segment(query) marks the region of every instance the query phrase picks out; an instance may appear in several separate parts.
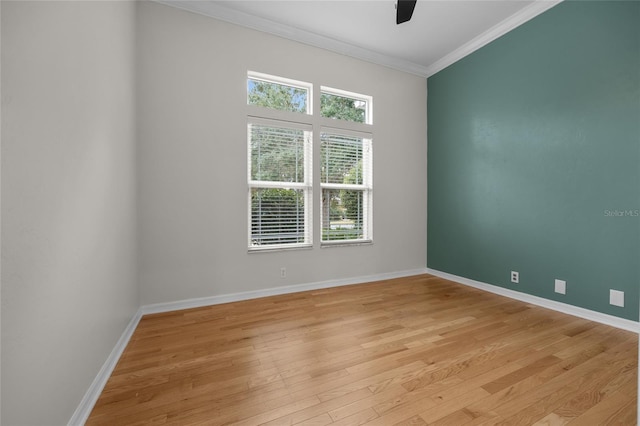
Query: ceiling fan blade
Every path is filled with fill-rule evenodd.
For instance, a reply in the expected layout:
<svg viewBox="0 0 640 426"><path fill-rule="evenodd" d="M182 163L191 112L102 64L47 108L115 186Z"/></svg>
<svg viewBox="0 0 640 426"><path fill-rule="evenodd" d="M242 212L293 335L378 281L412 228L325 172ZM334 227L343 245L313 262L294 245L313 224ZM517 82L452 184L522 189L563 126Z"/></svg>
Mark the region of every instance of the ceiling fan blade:
<svg viewBox="0 0 640 426"><path fill-rule="evenodd" d="M410 20L412 16L417 0L397 0L396 11L397 9L396 23L399 24L406 22Z"/></svg>

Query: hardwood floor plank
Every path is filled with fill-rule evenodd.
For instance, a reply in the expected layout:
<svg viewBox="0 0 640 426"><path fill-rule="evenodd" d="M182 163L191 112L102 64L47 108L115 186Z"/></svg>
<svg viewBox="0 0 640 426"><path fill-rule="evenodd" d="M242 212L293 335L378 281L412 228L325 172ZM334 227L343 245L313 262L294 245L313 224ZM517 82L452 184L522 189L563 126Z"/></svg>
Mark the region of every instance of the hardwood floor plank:
<svg viewBox="0 0 640 426"><path fill-rule="evenodd" d="M332 426L357 426L365 424L369 424L372 420L378 418L377 413L373 410L369 408L337 421L332 422Z"/></svg>
<svg viewBox="0 0 640 426"><path fill-rule="evenodd" d="M632 413L637 410L634 400L630 395L617 392L617 393L595 405L571 421L566 425L577 426L586 424L605 425L632 425L637 423L636 414ZM620 422L624 418L624 423Z"/></svg>
<svg viewBox="0 0 640 426"><path fill-rule="evenodd" d="M393 426L427 426L427 423L418 415L416 415L403 421L394 424Z"/></svg>
<svg viewBox="0 0 640 426"><path fill-rule="evenodd" d="M334 420L339 420L350 416L356 413L373 407L380 402L391 398L395 398L406 393L405 389L399 385L386 387L383 391L371 395L356 402L342 406L333 410L329 413Z"/></svg>
<svg viewBox="0 0 640 426"><path fill-rule="evenodd" d="M626 369L625 364L630 361L622 357L616 358L603 353L598 361L591 359L571 370L559 374L532 390L523 394L511 394L510 400L493 408L504 420L501 424L531 424L543 417L549 412L553 412L565 401L582 390L593 386L598 389L605 385L609 379ZM557 370L557 365L552 365L547 372Z"/></svg>
<svg viewBox="0 0 640 426"><path fill-rule="evenodd" d="M390 412L400 410L410 411L419 406L423 407L429 407L435 405L430 398L433 395L450 387L463 383L459 378L451 378L437 383L433 383L418 390L409 392L406 391L400 395L380 402L373 407L381 415L385 415Z"/></svg>
<svg viewBox="0 0 640 426"><path fill-rule="evenodd" d="M419 276L305 292L143 316L87 421L86 425L304 425L313 426L370 425L504 425L527 424L551 425L636 424L638 335L484 292L429 275Z"/></svg>
<svg viewBox="0 0 640 426"><path fill-rule="evenodd" d="M458 426L466 424L473 420L475 418L473 414L463 408L454 412L435 421L430 423L430 426Z"/></svg>
<svg viewBox="0 0 640 426"><path fill-rule="evenodd" d="M337 409L364 399L370 396L372 394L365 388L343 395L338 398L334 398L295 412L289 414L283 417L278 418L269 422L264 423L264 426L270 425L275 426L286 424L297 424L319 416L323 413L328 414L333 410ZM329 414L330 422L335 421Z"/></svg>
<svg viewBox="0 0 640 426"><path fill-rule="evenodd" d="M566 424L569 420L555 413L551 413L546 416L532 425L535 426L562 426Z"/></svg>
<svg viewBox="0 0 640 426"><path fill-rule="evenodd" d="M317 416L297 423L291 423L295 425L306 426L325 426L334 423L330 416L326 413ZM286 424L290 424L288 423L274 423L279 425Z"/></svg>
<svg viewBox="0 0 640 426"><path fill-rule="evenodd" d="M554 355L548 355L533 362L517 370L503 376L489 383L484 384L481 387L492 394L516 383L536 373L543 371L551 366L555 365L562 360Z"/></svg>
<svg viewBox="0 0 640 426"><path fill-rule="evenodd" d="M481 388L471 388L467 391L462 393L448 398L439 394L436 396L431 398L437 405L433 408L420 412L420 416L429 423L431 423L455 412L487 396L488 392Z"/></svg>
<svg viewBox="0 0 640 426"><path fill-rule="evenodd" d="M293 403L277 407L267 411L265 411L250 417L245 417L244 412L242 415L242 420L233 423L239 426L250 425L263 424L272 420L280 418L297 411L316 405L320 402L317 397L312 397L301 400L296 399Z"/></svg>

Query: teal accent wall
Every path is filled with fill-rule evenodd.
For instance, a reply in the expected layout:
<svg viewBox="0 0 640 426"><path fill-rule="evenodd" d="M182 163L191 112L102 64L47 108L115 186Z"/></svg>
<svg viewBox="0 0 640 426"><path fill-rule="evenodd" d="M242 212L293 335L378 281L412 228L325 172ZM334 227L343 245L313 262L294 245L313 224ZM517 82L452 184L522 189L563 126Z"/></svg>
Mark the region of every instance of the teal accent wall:
<svg viewBox="0 0 640 426"><path fill-rule="evenodd" d="M427 264L429 268L635 321L638 321L640 264L640 1L565 1L440 72L428 78L428 219ZM625 308L609 305L609 289L625 291ZM554 278L567 280L567 295L554 293ZM520 284L510 283L510 270L520 272Z"/></svg>

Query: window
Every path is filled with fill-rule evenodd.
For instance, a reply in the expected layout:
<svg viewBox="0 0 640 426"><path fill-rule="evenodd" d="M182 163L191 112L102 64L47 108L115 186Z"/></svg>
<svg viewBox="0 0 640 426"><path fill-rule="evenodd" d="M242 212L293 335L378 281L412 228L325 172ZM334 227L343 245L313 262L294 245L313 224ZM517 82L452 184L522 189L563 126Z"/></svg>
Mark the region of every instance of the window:
<svg viewBox="0 0 640 426"><path fill-rule="evenodd" d="M313 86L308 83L249 71L247 81L247 124L248 166L249 250L255 250L311 247L313 243L313 190L321 192L319 210L321 237L321 244L341 244L372 241L372 132L371 97L321 86L320 97L320 117L313 119ZM319 170L321 182L314 187L312 180L314 170ZM314 143L318 144L315 148L320 157L315 164L313 160Z"/></svg>
<svg viewBox="0 0 640 426"><path fill-rule="evenodd" d="M372 120L371 107L372 101L371 97L326 87L321 87L321 115L325 117L360 123L372 124Z"/></svg>
<svg viewBox="0 0 640 426"><path fill-rule="evenodd" d="M370 133L356 132L350 131L349 122L372 124L371 103L371 97L332 88L321 87L321 116L333 119L330 128L323 128L321 135L321 179L322 199L321 218L322 242L326 244L362 241L372 241L372 138Z"/></svg>
<svg viewBox="0 0 640 426"><path fill-rule="evenodd" d="M311 114L310 92L311 87L308 83L300 82L293 80L268 76L264 74L256 73L249 73L247 81L247 101L249 105L255 105L283 111L298 112L307 114Z"/></svg>
<svg viewBox="0 0 640 426"><path fill-rule="evenodd" d="M299 246L311 245L311 134L310 127L272 120L265 120L250 118L248 125L249 176L250 236L249 246L256 249L262 247L273 248Z"/></svg>
<svg viewBox="0 0 640 426"><path fill-rule="evenodd" d="M322 221L322 242L340 242L350 240L363 240L367 241L371 239L371 190L372 186L371 165L371 140L361 136L347 136L343 131L339 133L334 130L322 132L321 137L321 171L322 207L321 213Z"/></svg>

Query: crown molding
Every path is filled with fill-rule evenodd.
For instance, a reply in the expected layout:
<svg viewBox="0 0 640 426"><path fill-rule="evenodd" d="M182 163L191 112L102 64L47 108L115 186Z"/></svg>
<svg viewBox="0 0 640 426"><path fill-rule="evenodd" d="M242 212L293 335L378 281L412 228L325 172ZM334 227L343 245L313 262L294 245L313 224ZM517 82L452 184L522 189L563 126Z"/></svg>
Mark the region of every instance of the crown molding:
<svg viewBox="0 0 640 426"><path fill-rule="evenodd" d="M382 54L328 37L252 15L225 7L211 1L185 0L154 0L155 2L196 13L227 22L274 35L312 46L322 48L333 52L420 76L425 76L426 70L424 66L398 58Z"/></svg>
<svg viewBox="0 0 640 426"><path fill-rule="evenodd" d="M282 24L223 6L213 1L189 0L152 0L158 3L220 20L295 41L394 69L423 77L429 77L533 18L563 1L561 0L536 0L531 4L440 59L428 67L395 57L382 54L328 37L287 25Z"/></svg>
<svg viewBox="0 0 640 426"><path fill-rule="evenodd" d="M426 68L426 77L433 75L486 45L530 20L562 2L564 0L535 0L533 3L519 11L483 33L440 59Z"/></svg>

